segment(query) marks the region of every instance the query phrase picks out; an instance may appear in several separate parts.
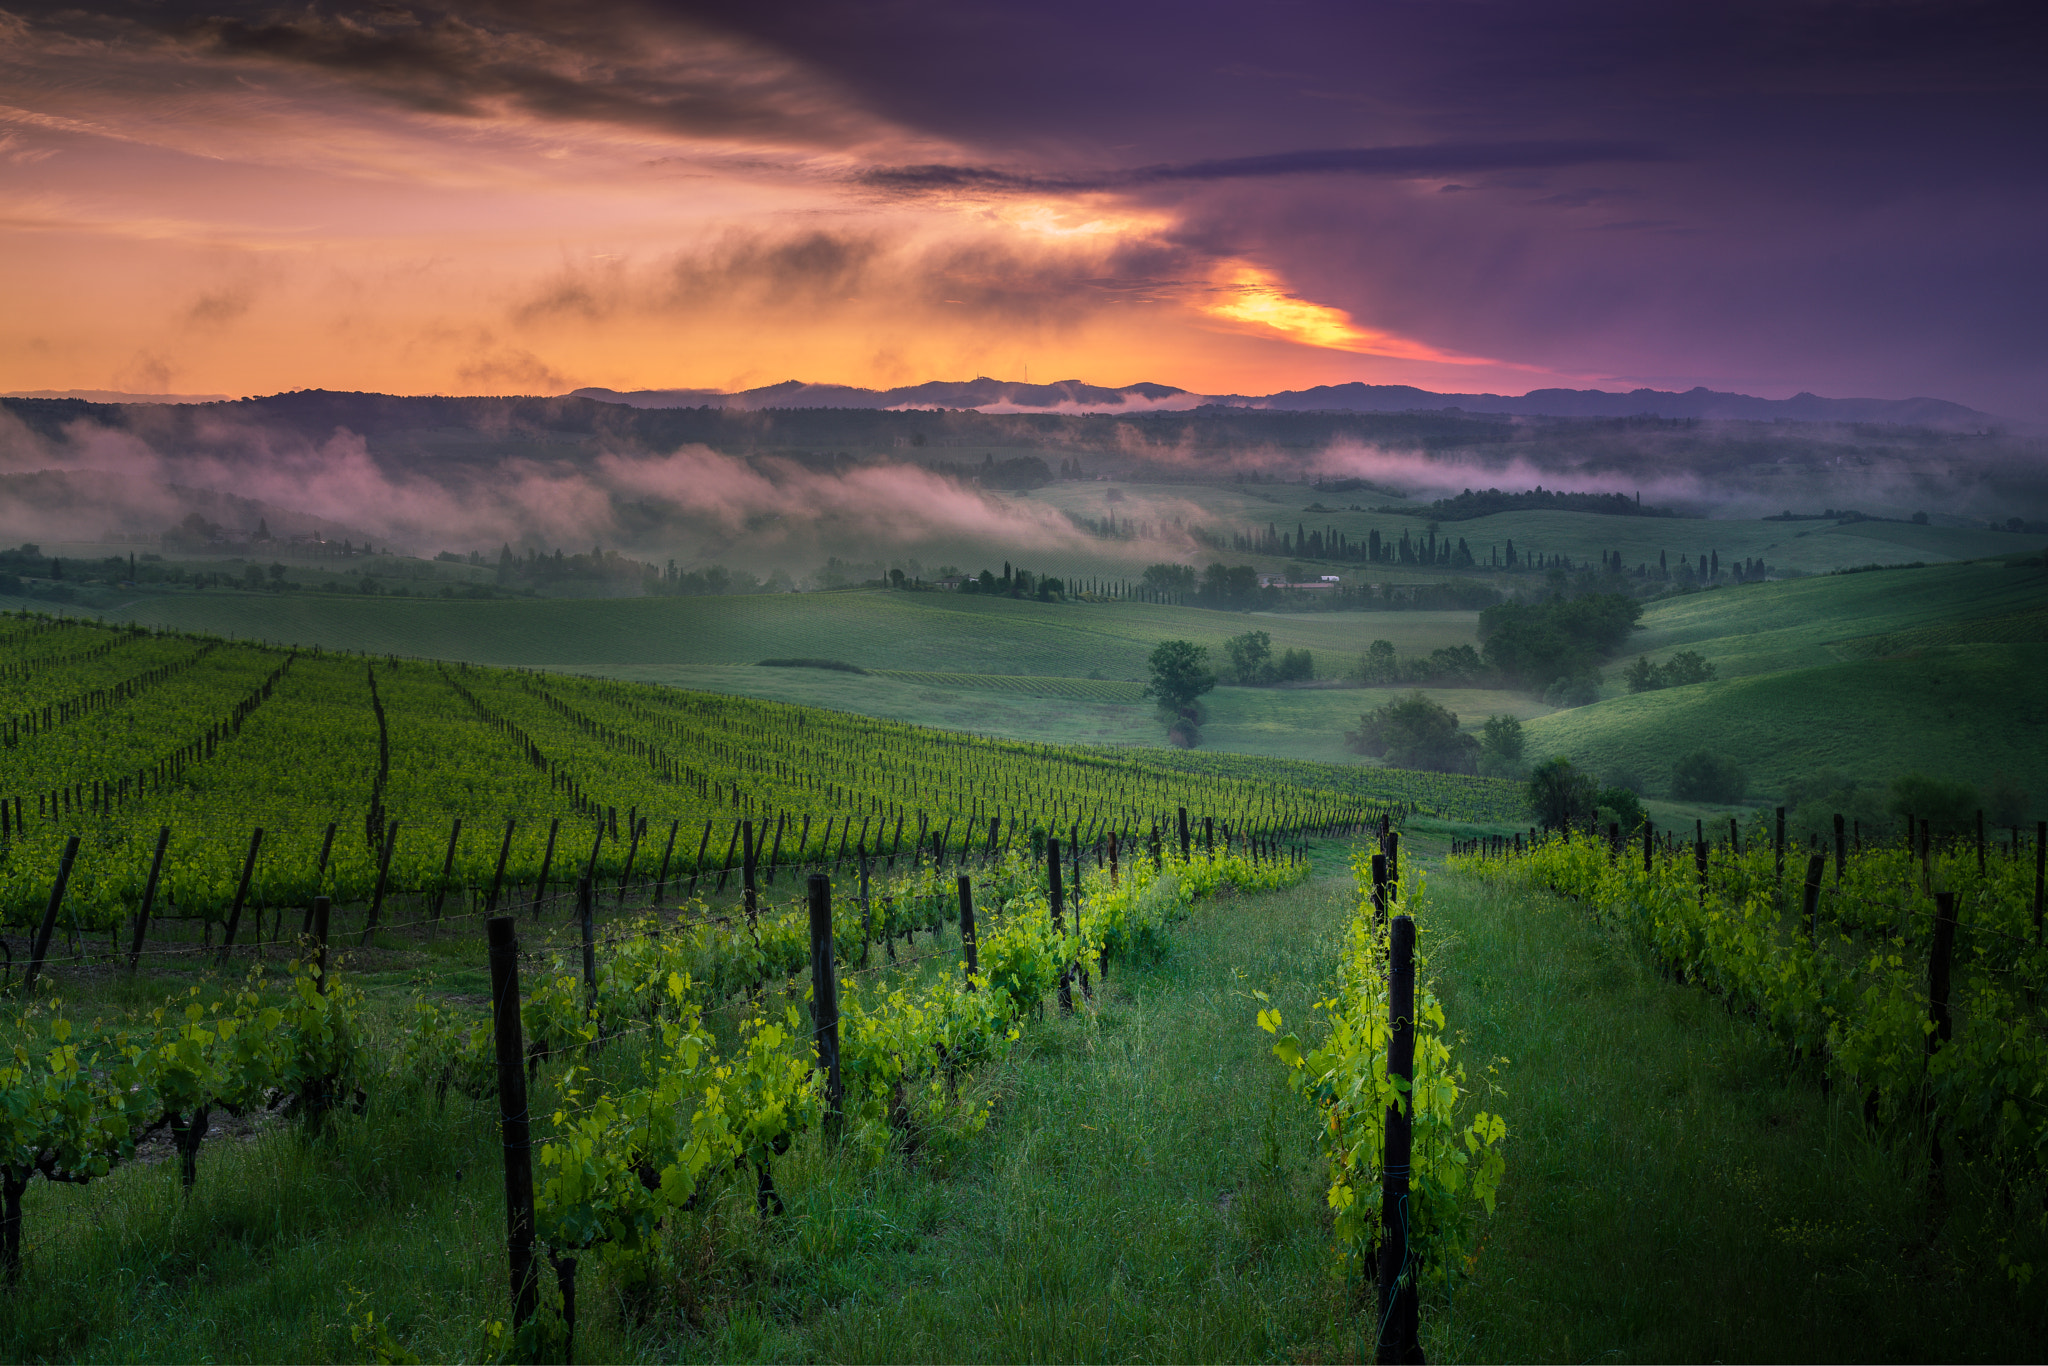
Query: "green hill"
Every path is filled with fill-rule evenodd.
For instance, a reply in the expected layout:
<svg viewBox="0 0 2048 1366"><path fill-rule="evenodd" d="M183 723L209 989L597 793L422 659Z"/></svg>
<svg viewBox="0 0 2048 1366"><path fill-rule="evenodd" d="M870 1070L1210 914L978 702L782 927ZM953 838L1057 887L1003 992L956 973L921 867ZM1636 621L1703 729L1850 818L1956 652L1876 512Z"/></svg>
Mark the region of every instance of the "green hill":
<svg viewBox="0 0 2048 1366"><path fill-rule="evenodd" d="M1309 649L1324 673L1348 668L1372 638L1390 638L1405 655L1473 641L1477 618L1471 611L1254 615L1134 603L1052 604L972 595L870 591L713 597L467 601L419 598L213 591L149 597L107 614L111 619L289 643L505 664L610 671L622 666L736 665L777 657L827 657L878 670L1133 680L1145 677L1147 654L1163 638L1187 638L1209 646L1220 658L1222 641L1249 628L1269 631L1275 650Z"/></svg>
<svg viewBox="0 0 2048 1366"><path fill-rule="evenodd" d="M1732 758L1750 774L1752 800L1774 798L1791 778L1824 766L1879 781L1910 770L1976 783L2004 770L2040 798L2048 795L2048 688L2040 683L2048 664L2048 571L1993 562L1843 575L1703 593L1659 604L1646 613L1628 653L1660 658L1677 649L1696 650L1717 666L1717 681L1627 696L1612 666L1603 701L1528 722L1531 757L1564 755L1607 775L1632 771L1658 793L1668 790L1671 767L1681 755L1704 748Z"/></svg>

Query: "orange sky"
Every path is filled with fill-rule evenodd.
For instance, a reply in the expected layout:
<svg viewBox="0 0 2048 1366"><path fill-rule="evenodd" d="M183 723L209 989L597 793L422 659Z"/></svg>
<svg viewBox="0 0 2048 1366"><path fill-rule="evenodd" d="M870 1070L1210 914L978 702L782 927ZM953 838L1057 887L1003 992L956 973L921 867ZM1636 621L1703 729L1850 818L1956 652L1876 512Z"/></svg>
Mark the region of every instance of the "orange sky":
<svg viewBox="0 0 2048 1366"><path fill-rule="evenodd" d="M890 123L815 71L726 35L669 26L644 34L630 60L738 110L702 129L611 118L546 116L485 91L454 111L363 81L140 34L86 46L0 15L0 176L0 390L87 388L242 395L304 387L450 393L559 392L577 386L739 388L791 379L879 386L968 377L1170 383L1206 392L1259 392L1355 379L1518 392L1559 375L1461 354L1437 337L1399 335L1303 295L1272 263L1182 241L1176 210L1101 191L902 197L863 186L863 168L957 160L964 149ZM586 59L529 34L522 61L570 65Z"/></svg>

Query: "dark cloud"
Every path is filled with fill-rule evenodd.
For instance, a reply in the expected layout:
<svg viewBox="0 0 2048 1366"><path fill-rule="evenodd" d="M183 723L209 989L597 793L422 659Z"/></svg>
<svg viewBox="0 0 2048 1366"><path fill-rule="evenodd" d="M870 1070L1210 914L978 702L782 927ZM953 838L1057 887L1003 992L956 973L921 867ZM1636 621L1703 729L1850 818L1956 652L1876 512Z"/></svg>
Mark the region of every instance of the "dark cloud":
<svg viewBox="0 0 2048 1366"><path fill-rule="evenodd" d="M1668 161L1668 154L1644 143L1614 141L1566 141L1312 149L1230 158L1150 165L1100 174L1036 174L986 167L939 164L872 168L857 175L858 182L881 189L915 192L962 190L992 192L1069 193L1138 188L1174 183L1316 175L1345 175L1417 178L1481 171L1555 168L1601 162Z"/></svg>

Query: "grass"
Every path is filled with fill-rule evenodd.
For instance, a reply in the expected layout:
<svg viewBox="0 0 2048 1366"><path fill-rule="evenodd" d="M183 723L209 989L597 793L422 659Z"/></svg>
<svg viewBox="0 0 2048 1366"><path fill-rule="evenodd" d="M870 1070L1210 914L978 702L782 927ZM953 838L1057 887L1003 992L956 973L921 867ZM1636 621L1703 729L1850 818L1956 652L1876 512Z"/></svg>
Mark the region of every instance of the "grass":
<svg viewBox="0 0 2048 1366"><path fill-rule="evenodd" d="M1678 757L1704 747L1732 759L1748 773L1752 798L1769 801L1791 779L1830 766L1851 777L1879 780L1910 770L1977 783L2002 770L2029 784L2048 772L2048 705L2037 681L2048 664L2048 645L1965 645L1920 651L1906 657L1831 664L1617 698L1539 718L1526 726L1532 758L1564 755L1602 775L1631 769L1662 791Z"/></svg>
<svg viewBox="0 0 2048 1366"><path fill-rule="evenodd" d="M1146 657L1159 640L1180 637L1206 644L1220 660L1224 639L1251 628L1270 632L1275 650L1310 649L1326 672L1349 666L1372 638L1389 637L1405 655L1473 641L1475 612L1255 615L1134 603L1052 604L940 592L903 593L878 590L732 597L463 601L307 594L281 595L222 591L142 599L112 619L283 642L501 664L611 672L623 667L736 665L774 657L830 657L872 669L1132 680L1146 676Z"/></svg>
<svg viewBox="0 0 2048 1366"><path fill-rule="evenodd" d="M1288 892L1205 901L1157 964L1119 966L1086 1011L1034 1025L1011 1059L973 1079L971 1097L996 1100L994 1121L978 1138L937 1132L921 1154L868 1167L814 1139L798 1144L777 1172L788 1212L764 1224L738 1188L675 1227L675 1263L663 1283L637 1301L587 1267L577 1350L584 1360L1353 1360L1366 1352L1347 1290L1332 1279L1313 1115L1282 1088L1250 992L1264 990L1294 1023L1326 989L1350 895L1340 847L1322 845L1317 880ZM1953 1162L1947 1208L1929 1206L1917 1181L1916 1145L1872 1139L1853 1110L1700 991L1666 984L1628 947L1558 900L1431 870L1422 941L1461 1056L1475 1072L1500 1057L1502 1095L1474 1099L1509 1118L1508 1174L1469 1283L1425 1304L1425 1346L1432 1360L2026 1359L2048 1331L2041 1299L2017 1293L1992 1263L2001 1246L2030 1252L2038 1189L2004 1214L1980 1172ZM373 1309L400 1347L439 1360L486 1353L485 1321L505 1317L502 1198L491 1105L386 1085L317 1142L277 1129L243 1142L210 1140L193 1194L179 1195L173 1166L133 1167L87 1189L30 1188L27 1285L0 1303L0 1352L12 1359L363 1359L348 1329ZM396 1003L428 961L393 958L372 984L375 999Z"/></svg>

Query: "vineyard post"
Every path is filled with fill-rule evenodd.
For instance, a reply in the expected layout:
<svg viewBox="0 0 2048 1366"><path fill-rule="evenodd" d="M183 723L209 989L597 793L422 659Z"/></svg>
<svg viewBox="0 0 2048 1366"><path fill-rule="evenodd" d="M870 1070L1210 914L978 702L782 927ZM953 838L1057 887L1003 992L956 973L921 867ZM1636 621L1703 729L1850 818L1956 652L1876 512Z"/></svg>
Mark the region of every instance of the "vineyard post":
<svg viewBox="0 0 2048 1366"><path fill-rule="evenodd" d="M969 990L974 990L974 979L978 972L978 950L971 882L969 875L963 872L957 876L957 889L959 901L961 936L966 959L966 985Z"/></svg>
<svg viewBox="0 0 2048 1366"><path fill-rule="evenodd" d="M1785 825L1786 815L1784 807L1780 806L1775 809L1775 876L1779 884L1783 883L1785 867L1786 841Z"/></svg>
<svg viewBox="0 0 2048 1366"><path fill-rule="evenodd" d="M766 881L773 886L784 826L786 819L786 812L778 815L768 859L766 875ZM766 833L764 828L763 835L765 841ZM758 849L756 853L758 863Z"/></svg>
<svg viewBox="0 0 2048 1366"><path fill-rule="evenodd" d="M560 823L560 817L553 817L551 821L550 827L536 888L532 914L537 917L540 913L546 896L546 888L548 881Z"/></svg>
<svg viewBox="0 0 2048 1366"><path fill-rule="evenodd" d="M677 818L672 821L671 829L657 877L652 900L657 903L661 900L662 893L665 888L666 876L669 869L676 840L679 832L680 820Z"/></svg>
<svg viewBox="0 0 2048 1366"><path fill-rule="evenodd" d="M742 820L736 819L722 864L716 889L717 892L722 892L730 874L733 854L738 842L742 827Z"/></svg>
<svg viewBox="0 0 2048 1366"><path fill-rule="evenodd" d="M606 834L603 814L600 814L595 835L582 880L594 880L599 853Z"/></svg>
<svg viewBox="0 0 2048 1366"><path fill-rule="evenodd" d="M870 953L872 922L872 910L870 892L870 860L863 843L857 850L860 884L860 898L862 913L862 943L860 965L863 969L867 968Z"/></svg>
<svg viewBox="0 0 2048 1366"><path fill-rule="evenodd" d="M33 944L31 959L24 980L22 993L25 999L32 999L34 986L45 961L50 941L81 840L74 834L69 839L61 857L56 878Z"/></svg>
<svg viewBox="0 0 2048 1366"><path fill-rule="evenodd" d="M1819 920L1819 907L1822 883L1825 871L1826 857L1821 853L1815 853L1810 857L1805 879L1802 915L1808 927L1811 945L1818 950L1820 937Z"/></svg>
<svg viewBox="0 0 2048 1366"><path fill-rule="evenodd" d="M594 919L594 886L588 878L579 881L577 896L578 917L581 940L582 974L587 1014L594 1019L596 1014L597 994ZM595 1052L595 1040L591 1047Z"/></svg>
<svg viewBox="0 0 2048 1366"><path fill-rule="evenodd" d="M758 850L753 831L753 823L750 818L743 821L742 838L743 842L742 883L744 908L750 928L756 925L757 917L756 861Z"/></svg>
<svg viewBox="0 0 2048 1366"><path fill-rule="evenodd" d="M629 813L629 848L621 878L617 901L618 907L623 908L627 897L631 873L637 854L637 850L645 824L643 820Z"/></svg>
<svg viewBox="0 0 2048 1366"><path fill-rule="evenodd" d="M515 1335L532 1317L538 1300L534 1257L535 1217L524 1050L521 1023L516 939L512 917L506 916L487 920L495 1045L501 1117L501 1143L506 1195L508 1255Z"/></svg>
<svg viewBox="0 0 2048 1366"><path fill-rule="evenodd" d="M400 821L394 820L390 823L381 853L378 872L361 942L365 946L369 945L375 930L387 886L389 869L400 825Z"/></svg>
<svg viewBox="0 0 2048 1366"><path fill-rule="evenodd" d="M712 820L707 818L700 842L700 848L694 863L691 877L689 895L695 895L704 865L704 860L713 826Z"/></svg>
<svg viewBox="0 0 2048 1366"><path fill-rule="evenodd" d="M313 928L312 932L316 947L317 974L316 989L321 995L327 992L327 980L328 942L331 907L330 899L325 896L317 896L312 900L311 913Z"/></svg>
<svg viewBox="0 0 2048 1366"><path fill-rule="evenodd" d="M247 895L263 834L262 827L257 827L252 832L252 836L225 930L219 961L225 964L234 941L240 917Z"/></svg>
<svg viewBox="0 0 2048 1366"><path fill-rule="evenodd" d="M1049 898L1050 916L1055 934L1064 940L1064 902L1059 841L1056 835L1048 839L1047 848L1049 875ZM1072 1012L1070 970L1063 968L1060 978L1058 995L1060 1011L1064 1014Z"/></svg>
<svg viewBox="0 0 2048 1366"><path fill-rule="evenodd" d="M1653 823L1645 819L1643 827L1643 870L1646 875L1651 873L1653 869L1654 831ZM1521 851L1520 842L1519 831L1516 837L1518 855Z"/></svg>
<svg viewBox="0 0 2048 1366"><path fill-rule="evenodd" d="M432 918L437 923L441 917L444 901L451 874L462 824L460 816L452 820L450 835L442 872L436 890L432 905Z"/></svg>
<svg viewBox="0 0 2048 1366"><path fill-rule="evenodd" d="M939 837L935 867L940 869L944 867L950 843L951 828L954 823L954 818L949 816L943 832Z"/></svg>
<svg viewBox="0 0 2048 1366"><path fill-rule="evenodd" d="M137 970L149 919L159 882L162 865L170 834L170 827L164 825L160 830L143 897L138 910L132 941L128 966L131 973Z"/></svg>
<svg viewBox="0 0 2048 1366"><path fill-rule="evenodd" d="M1708 892L1708 874L1709 870L1707 845L1703 839L1696 838L1694 845L1694 858L1696 871L1698 904L1704 908Z"/></svg>
<svg viewBox="0 0 2048 1366"><path fill-rule="evenodd" d="M1954 892L1935 893L1936 921L1929 966L1930 1029L1927 1036L1926 1051L1931 1059L1952 1036L1952 1023L1949 1006L1952 955L1957 926ZM1930 1130L1930 1184L1932 1193L1939 1199L1944 1189L1943 1156L1938 1129L1934 1129L1931 1093L1927 1101Z"/></svg>
<svg viewBox="0 0 2048 1366"><path fill-rule="evenodd" d="M2036 862L2033 909L2037 946L2042 943L2044 919L2044 891L2048 891L2048 821L2037 822L2036 842Z"/></svg>
<svg viewBox="0 0 2048 1366"><path fill-rule="evenodd" d="M486 916L495 914L502 883L503 876L516 826L516 818L509 816L485 905Z"/></svg>
<svg viewBox="0 0 2048 1366"><path fill-rule="evenodd" d="M827 1109L827 1131L836 1137L841 1119L842 1093L839 1040L838 982L832 918L830 878L825 873L813 873L808 880L810 947L813 981L813 1010L814 1040L820 1069L825 1075L825 1097Z"/></svg>
<svg viewBox="0 0 2048 1366"><path fill-rule="evenodd" d="M1378 1362L1404 1363L1416 1358L1419 1308L1408 1246L1409 1180L1412 1140L1412 1083L1414 1047L1415 925L1410 915L1394 917L1388 980L1391 1035L1386 1069L1398 1092L1386 1113L1380 1246L1378 1268Z"/></svg>
<svg viewBox="0 0 2048 1366"><path fill-rule="evenodd" d="M1384 852L1371 855L1372 897L1375 929L1384 928L1387 918L1387 858Z"/></svg>
<svg viewBox="0 0 2048 1366"><path fill-rule="evenodd" d="M1387 873L1390 898L1398 900L1400 893L1400 831L1390 830L1386 842Z"/></svg>
<svg viewBox="0 0 2048 1366"><path fill-rule="evenodd" d="M1179 834L1181 855L1182 862L1190 861L1191 853L1191 844L1187 810L1185 806L1179 806L1178 811Z"/></svg>
<svg viewBox="0 0 2048 1366"><path fill-rule="evenodd" d="M1108 865L1112 890L1117 887L1119 878L1119 839L1116 830L1111 830L1108 835Z"/></svg>
<svg viewBox="0 0 2048 1366"><path fill-rule="evenodd" d="M1203 842L1206 856L1213 859L1215 847L1213 817L1206 815L1203 819Z"/></svg>
<svg viewBox="0 0 2048 1366"><path fill-rule="evenodd" d="M321 850L316 863L314 890L316 896L323 881L337 827L335 822L329 822L324 835ZM310 903L302 926L302 933L310 933L312 926L312 910Z"/></svg>
<svg viewBox="0 0 2048 1366"><path fill-rule="evenodd" d="M984 858L985 863L993 861L996 853L997 843L1000 831L1000 815L991 815L989 822L989 829L988 840Z"/></svg>
<svg viewBox="0 0 2048 1366"><path fill-rule="evenodd" d="M1833 826L1835 849L1835 882L1838 888L1844 876L1847 852L1845 822L1844 817L1836 812L1833 816Z"/></svg>

